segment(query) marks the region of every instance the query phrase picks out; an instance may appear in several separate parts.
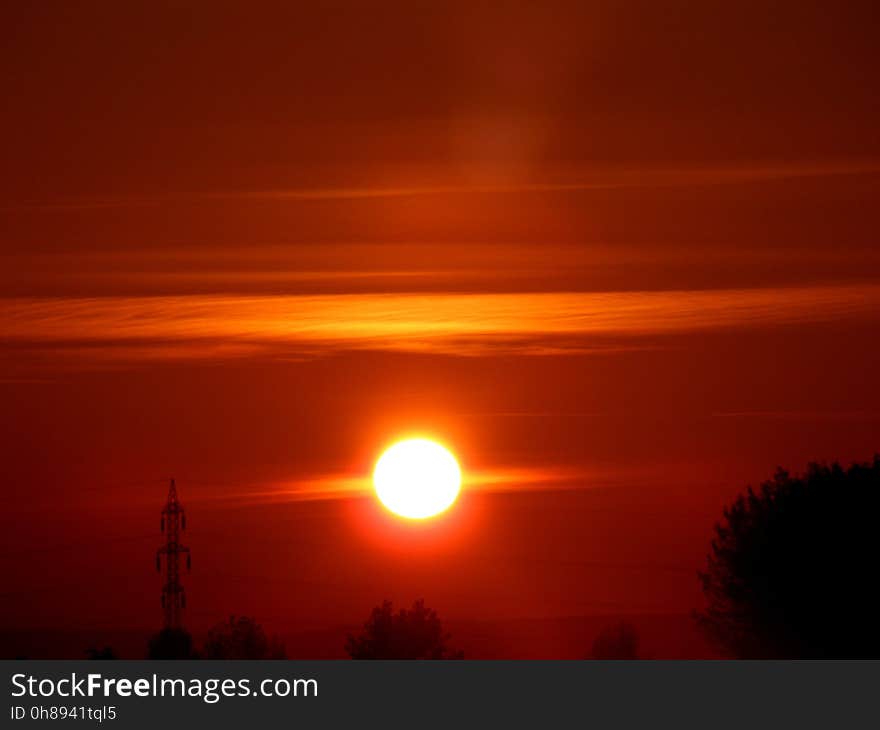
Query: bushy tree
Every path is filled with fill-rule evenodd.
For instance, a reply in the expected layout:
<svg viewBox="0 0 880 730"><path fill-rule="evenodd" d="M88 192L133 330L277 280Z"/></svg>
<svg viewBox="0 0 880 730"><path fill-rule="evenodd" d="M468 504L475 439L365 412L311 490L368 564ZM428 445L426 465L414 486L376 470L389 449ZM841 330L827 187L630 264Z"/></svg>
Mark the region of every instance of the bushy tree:
<svg viewBox="0 0 880 730"><path fill-rule="evenodd" d="M592 644L591 658L598 660L638 660L639 638L638 633L632 624L625 622L620 622L602 630Z"/></svg>
<svg viewBox="0 0 880 730"><path fill-rule="evenodd" d="M696 616L704 628L732 656L746 658L837 658L880 657L880 601L876 578L880 561L880 542L877 535L880 512L880 456L875 456L873 463L855 464L846 469L835 463L830 466L811 464L804 475L792 476L781 469L757 490L750 488L725 510L723 520L716 526L706 569L700 576L708 607Z"/></svg>
<svg viewBox="0 0 880 730"><path fill-rule="evenodd" d="M461 659L461 653L452 651L446 646L450 636L444 632L441 621L435 611L426 607L423 600L416 600L411 609L401 609L395 613L391 601L386 601L374 608L360 635L349 635L346 645L346 650L352 659Z"/></svg>
<svg viewBox="0 0 880 730"><path fill-rule="evenodd" d="M217 624L209 632L202 654L204 659L240 659L245 660L286 659L284 646L276 639L267 637L262 627L253 618L231 616L228 621Z"/></svg>
<svg viewBox="0 0 880 730"><path fill-rule="evenodd" d="M194 651L191 635L183 629L175 629L165 628L149 639L148 659L158 660L163 659L184 660L198 658Z"/></svg>

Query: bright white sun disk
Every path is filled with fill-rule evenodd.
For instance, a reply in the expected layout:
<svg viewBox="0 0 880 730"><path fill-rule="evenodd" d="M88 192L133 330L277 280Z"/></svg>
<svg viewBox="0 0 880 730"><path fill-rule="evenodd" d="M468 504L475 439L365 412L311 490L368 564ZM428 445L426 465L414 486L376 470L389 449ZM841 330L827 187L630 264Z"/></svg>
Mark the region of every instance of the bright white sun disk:
<svg viewBox="0 0 880 730"><path fill-rule="evenodd" d="M459 493L461 485L461 472L455 457L445 448L432 440L417 438L399 442L388 448L379 459L374 469L373 480L377 495L384 506L397 515L414 519L422 519L439 514L452 505Z"/></svg>

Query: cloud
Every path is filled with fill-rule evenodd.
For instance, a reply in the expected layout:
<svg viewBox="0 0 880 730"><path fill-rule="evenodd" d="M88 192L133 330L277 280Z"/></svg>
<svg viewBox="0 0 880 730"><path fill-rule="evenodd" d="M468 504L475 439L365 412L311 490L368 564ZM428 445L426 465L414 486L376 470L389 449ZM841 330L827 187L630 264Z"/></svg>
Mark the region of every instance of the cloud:
<svg viewBox="0 0 880 730"><path fill-rule="evenodd" d="M873 160L825 161L795 164L772 164L723 167L706 167L603 170L575 181L559 182L537 182L513 181L474 185L457 185L362 187L346 187L275 189L244 192L226 192L202 194L203 198L317 201L452 195L496 195L530 193L569 192L631 188L702 186L724 185L795 178L872 174L880 172L880 162Z"/></svg>
<svg viewBox="0 0 880 730"><path fill-rule="evenodd" d="M504 293L483 294L364 294L268 296L211 295L77 298L10 298L0 300L0 339L6 350L47 349L85 360L231 358L273 355L310 357L342 351L368 350L472 356L512 353L542 355L570 352L604 352L636 347L642 339L690 332L874 318L880 313L880 285L775 288L668 291Z"/></svg>
<svg viewBox="0 0 880 730"><path fill-rule="evenodd" d="M737 411L712 413L712 417L717 418L770 420L795 421L799 422L812 421L871 421L880 420L880 413L866 410L828 410L824 411L818 410L809 411L803 410L758 410L754 411Z"/></svg>
<svg viewBox="0 0 880 730"><path fill-rule="evenodd" d="M721 167L699 166L668 168L625 168L591 169L560 173L561 180L545 181L531 181L523 179L507 179L479 184L453 183L446 184L340 185L278 189L177 192L161 195L96 196L46 200L33 200L0 207L2 214L29 210L60 211L97 210L131 207L150 207L183 202L195 203L209 201L334 201L460 195L500 195L532 193L572 192L629 188L657 188L725 185L785 179L874 174L880 172L880 160L868 159L820 160L796 163L754 164Z"/></svg>
<svg viewBox="0 0 880 730"><path fill-rule="evenodd" d="M465 470L462 487L468 493L514 493L527 491L580 489L607 486L618 483L622 476L620 470L608 471L583 468L547 466L515 466L511 467L476 470ZM191 501L200 499L238 504L269 504L321 500L354 499L373 496L371 475L333 474L324 474L292 479L288 482L259 486L243 491L226 492L213 489L190 497ZM624 476L628 478L633 475L625 470Z"/></svg>

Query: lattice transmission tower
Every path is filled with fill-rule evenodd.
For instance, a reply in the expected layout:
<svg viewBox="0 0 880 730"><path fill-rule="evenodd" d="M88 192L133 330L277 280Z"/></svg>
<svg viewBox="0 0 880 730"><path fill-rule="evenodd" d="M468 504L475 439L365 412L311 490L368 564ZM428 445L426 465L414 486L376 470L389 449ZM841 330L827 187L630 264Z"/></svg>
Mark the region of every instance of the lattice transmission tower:
<svg viewBox="0 0 880 730"><path fill-rule="evenodd" d="M182 611L186 606L185 592L180 580L180 556L186 554L186 567L189 572L191 565L190 549L180 543L180 533L186 529L185 513L178 499L175 480L171 479L166 505L162 508L161 530L166 536L166 544L157 550L156 557L157 572L162 570L162 557L165 556L165 583L162 590L161 602L164 610L164 624L166 629L181 629Z"/></svg>

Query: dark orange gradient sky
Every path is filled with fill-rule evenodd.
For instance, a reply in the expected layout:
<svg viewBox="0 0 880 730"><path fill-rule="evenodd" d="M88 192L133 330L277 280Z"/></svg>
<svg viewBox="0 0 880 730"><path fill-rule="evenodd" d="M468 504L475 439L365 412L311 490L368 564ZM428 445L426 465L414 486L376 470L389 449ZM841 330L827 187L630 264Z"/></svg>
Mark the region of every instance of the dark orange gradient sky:
<svg viewBox="0 0 880 730"><path fill-rule="evenodd" d="M15 629L150 629L159 623L159 580L151 570L167 479L175 475L189 518L195 570L188 580L188 623L199 632L231 613L253 614L272 630L288 633L357 624L384 597L403 603L422 596L452 622L623 615L684 617L701 602L696 575L724 502L780 465L801 470L809 460L866 459L880 448L880 246L880 107L873 78L879 62L872 3L660 3L642 2L512 3L203 3L6 4L0 14L0 81L5 93L0 211L0 448L4 472L2 623ZM446 516L419 527L391 519L371 499L367 477L382 447L404 433L432 433L455 450L466 473L464 496ZM568 641L560 635L473 645L488 654L559 656Z"/></svg>

